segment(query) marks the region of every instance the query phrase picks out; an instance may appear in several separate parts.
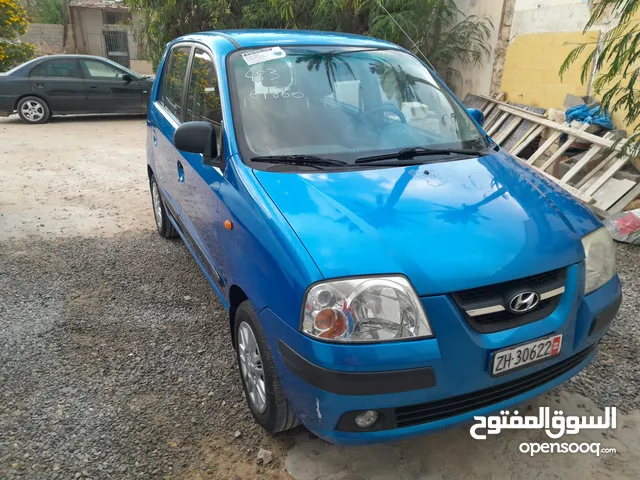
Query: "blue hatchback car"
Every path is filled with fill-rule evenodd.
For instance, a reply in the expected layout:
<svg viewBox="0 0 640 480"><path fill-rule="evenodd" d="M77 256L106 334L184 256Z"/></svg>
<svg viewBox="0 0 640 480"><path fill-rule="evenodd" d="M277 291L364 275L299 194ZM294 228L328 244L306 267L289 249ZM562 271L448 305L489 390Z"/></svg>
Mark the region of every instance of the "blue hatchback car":
<svg viewBox="0 0 640 480"><path fill-rule="evenodd" d="M429 67L413 54L396 45L372 38L335 33L287 31L218 31L183 36L167 45L148 104L148 172L157 231L165 237L181 236L229 313L229 326L249 407L258 423L274 434L301 423L323 439L339 444L365 444L413 437L519 404L570 379L593 359L597 345L620 307L622 289L615 268L615 247L609 234L591 210L494 143L483 130L481 114L468 111Z"/></svg>

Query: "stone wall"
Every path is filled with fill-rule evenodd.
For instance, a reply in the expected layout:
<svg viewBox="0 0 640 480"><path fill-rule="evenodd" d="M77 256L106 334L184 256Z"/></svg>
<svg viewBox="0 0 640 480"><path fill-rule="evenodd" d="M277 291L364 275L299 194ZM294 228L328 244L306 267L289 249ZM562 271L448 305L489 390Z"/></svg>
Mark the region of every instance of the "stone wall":
<svg viewBox="0 0 640 480"><path fill-rule="evenodd" d="M63 53L65 50L64 38L65 30L63 25L55 24L44 24L32 23L27 33L19 38L23 41L32 43L36 45L39 54L46 54Z"/></svg>

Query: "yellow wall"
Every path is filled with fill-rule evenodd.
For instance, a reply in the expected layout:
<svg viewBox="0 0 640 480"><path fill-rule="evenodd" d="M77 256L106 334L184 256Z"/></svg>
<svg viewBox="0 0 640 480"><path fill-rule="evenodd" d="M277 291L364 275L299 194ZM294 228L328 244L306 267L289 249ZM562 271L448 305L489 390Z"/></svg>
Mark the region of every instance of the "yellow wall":
<svg viewBox="0 0 640 480"><path fill-rule="evenodd" d="M561 81L558 73L564 60L572 49L579 43L597 41L599 32L595 31L585 33L577 32L542 33L519 34L510 43L506 54L502 84L502 91L506 92L509 102L519 103L547 108L562 108L566 94L586 95L588 86L580 83L580 72L582 64L588 53L588 49L573 65Z"/></svg>

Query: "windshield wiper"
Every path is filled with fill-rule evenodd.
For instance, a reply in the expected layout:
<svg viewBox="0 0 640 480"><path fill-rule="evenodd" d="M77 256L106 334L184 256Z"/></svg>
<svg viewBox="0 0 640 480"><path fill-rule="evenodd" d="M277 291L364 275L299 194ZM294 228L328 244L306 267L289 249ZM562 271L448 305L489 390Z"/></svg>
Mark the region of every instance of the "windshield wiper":
<svg viewBox="0 0 640 480"><path fill-rule="evenodd" d="M313 167L328 166L344 166L348 163L340 160L329 159L311 155L300 155L281 155L259 156L249 159L253 162L271 163L309 166Z"/></svg>
<svg viewBox="0 0 640 480"><path fill-rule="evenodd" d="M454 154L476 156L483 156L487 154L486 152L478 150L466 149L436 149L420 147L415 147L411 148L406 148L393 153L359 158L354 162L357 164L371 163L383 160L395 159L402 160L411 160L416 156L439 155L449 155Z"/></svg>

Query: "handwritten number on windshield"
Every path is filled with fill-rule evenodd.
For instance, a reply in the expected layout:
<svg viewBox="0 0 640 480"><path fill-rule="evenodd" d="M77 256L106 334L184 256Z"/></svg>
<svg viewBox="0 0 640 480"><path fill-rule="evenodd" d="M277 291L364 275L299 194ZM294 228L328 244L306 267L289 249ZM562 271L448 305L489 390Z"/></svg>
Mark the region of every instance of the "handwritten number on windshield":
<svg viewBox="0 0 640 480"><path fill-rule="evenodd" d="M271 83L281 77L274 68L267 68L267 69L254 71L250 69L245 75L246 78L250 78L254 84L262 83L262 82L267 74ZM294 98L299 99L304 97L303 92L290 92L286 87L272 92L265 92L258 94L255 88L254 89L249 96L254 99L258 98L262 94L266 100L268 94L275 98L279 98L279 96L283 98ZM269 89L270 87L262 87Z"/></svg>

